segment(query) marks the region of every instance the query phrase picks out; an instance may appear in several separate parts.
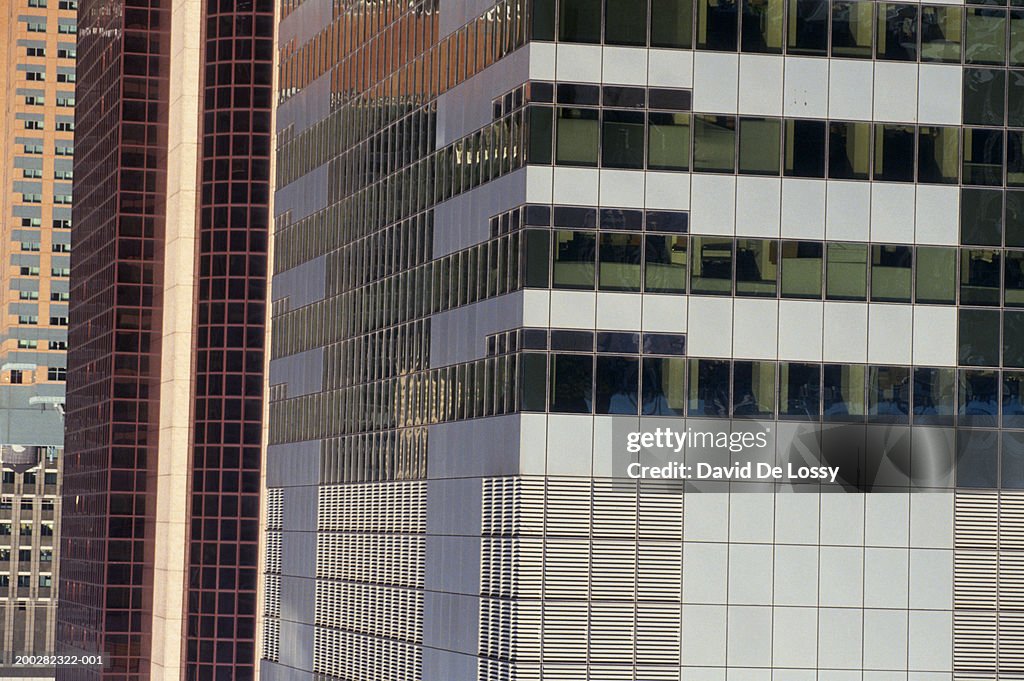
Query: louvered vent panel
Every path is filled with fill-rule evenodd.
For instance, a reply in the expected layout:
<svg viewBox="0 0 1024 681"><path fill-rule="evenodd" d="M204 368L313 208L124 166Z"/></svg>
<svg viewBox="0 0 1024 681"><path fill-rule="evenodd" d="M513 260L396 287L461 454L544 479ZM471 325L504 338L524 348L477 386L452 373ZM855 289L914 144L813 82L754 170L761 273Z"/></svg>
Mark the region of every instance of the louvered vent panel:
<svg viewBox="0 0 1024 681"><path fill-rule="evenodd" d="M620 663L624 660L632 660L634 643L633 634L635 630L634 625L636 615L634 602L609 602L595 601L591 603L590 638L590 660L595 663ZM625 669L631 676L631 665Z"/></svg>

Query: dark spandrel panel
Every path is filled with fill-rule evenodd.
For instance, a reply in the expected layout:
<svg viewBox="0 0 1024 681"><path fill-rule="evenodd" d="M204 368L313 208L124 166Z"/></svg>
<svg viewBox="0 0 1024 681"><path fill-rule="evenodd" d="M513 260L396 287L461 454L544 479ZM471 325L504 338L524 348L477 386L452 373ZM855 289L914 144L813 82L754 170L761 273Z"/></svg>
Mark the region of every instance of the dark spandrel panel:
<svg viewBox="0 0 1024 681"><path fill-rule="evenodd" d="M594 346L594 333L589 331L552 330L551 335L551 350L563 351L593 352Z"/></svg>
<svg viewBox="0 0 1024 681"><path fill-rule="evenodd" d="M686 349L686 335L675 334L645 333L643 336L643 353L657 355L675 355L680 356L685 355Z"/></svg>
<svg viewBox="0 0 1024 681"><path fill-rule="evenodd" d="M600 100L600 87L596 85L588 85L580 84L564 83L557 86L557 99L559 104L598 105Z"/></svg>
<svg viewBox="0 0 1024 681"><path fill-rule="evenodd" d="M524 221L524 225L535 226L549 226L551 223L551 207L542 205L528 205L525 210Z"/></svg>
<svg viewBox="0 0 1024 681"><path fill-rule="evenodd" d="M523 349L548 349L547 331L542 329L524 329L521 334L520 344Z"/></svg>
<svg viewBox="0 0 1024 681"><path fill-rule="evenodd" d="M630 108L644 108L646 96L646 92L644 88L637 87L617 86L603 86L603 104L607 107Z"/></svg>
<svg viewBox="0 0 1024 681"><path fill-rule="evenodd" d="M689 90L652 88L648 91L649 105L649 109L662 109L686 111L690 110L692 105L692 92Z"/></svg>
<svg viewBox="0 0 1024 681"><path fill-rule="evenodd" d="M646 216L646 231L654 231L678 233L686 233L688 230L689 214L687 212L669 211L647 211Z"/></svg>
<svg viewBox="0 0 1024 681"><path fill-rule="evenodd" d="M634 354L639 352L639 345L640 337L638 333L624 332L598 332L596 340L596 350L600 353L604 352L611 353L623 353Z"/></svg>
<svg viewBox="0 0 1024 681"><path fill-rule="evenodd" d="M577 228L596 228L597 222L597 210L590 208L568 207L556 207L554 210L554 225L558 227Z"/></svg>
<svg viewBox="0 0 1024 681"><path fill-rule="evenodd" d="M600 209L600 229L641 231L643 228L644 213L640 210L614 209Z"/></svg>

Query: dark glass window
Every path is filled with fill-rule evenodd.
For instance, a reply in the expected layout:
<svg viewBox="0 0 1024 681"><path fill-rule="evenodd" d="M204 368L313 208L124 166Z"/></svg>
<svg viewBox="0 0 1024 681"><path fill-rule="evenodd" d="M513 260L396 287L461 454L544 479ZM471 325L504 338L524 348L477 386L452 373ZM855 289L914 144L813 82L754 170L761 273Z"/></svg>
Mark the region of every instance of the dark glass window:
<svg viewBox="0 0 1024 681"><path fill-rule="evenodd" d="M1004 305L1008 307L1024 307L1024 251L1007 251L1003 254L1005 258L1004 273Z"/></svg>
<svg viewBox="0 0 1024 681"><path fill-rule="evenodd" d="M557 227L581 228L590 229L597 227L597 211L592 208L588 208L568 206L556 206L553 212L553 224Z"/></svg>
<svg viewBox="0 0 1024 681"><path fill-rule="evenodd" d="M690 90L674 89L651 88L648 92L649 107L652 109L662 109L684 111L690 111L692 104L692 94Z"/></svg>
<svg viewBox="0 0 1024 681"><path fill-rule="evenodd" d="M549 269L551 260L550 255L550 245L551 233L545 230L526 230L523 234L523 269L524 275L523 284L527 287L547 288L550 286Z"/></svg>
<svg viewBox="0 0 1024 681"><path fill-rule="evenodd" d="M1002 376L1002 408L1003 428L1024 428L1024 372L1003 371Z"/></svg>
<svg viewBox="0 0 1024 681"><path fill-rule="evenodd" d="M1003 191L965 188L961 192L961 243L965 245L976 245L997 246L1002 245Z"/></svg>
<svg viewBox="0 0 1024 681"><path fill-rule="evenodd" d="M972 426L995 426L997 421L999 378L998 372L989 370L960 370L958 388L958 420L961 425Z"/></svg>
<svg viewBox="0 0 1024 681"><path fill-rule="evenodd" d="M1024 186L1024 132L1017 130L1010 130L1007 134L1007 144L1006 163L1007 167L1006 178L1006 184L1011 187L1020 187Z"/></svg>
<svg viewBox="0 0 1024 681"><path fill-rule="evenodd" d="M550 345L552 350L560 351L583 352L592 353L594 349L594 334L590 331L560 330L552 330L551 333Z"/></svg>
<svg viewBox="0 0 1024 681"><path fill-rule="evenodd" d="M694 120L694 169L699 170L731 173L735 171L735 143L736 121L735 116L695 115Z"/></svg>
<svg viewBox="0 0 1024 681"><path fill-rule="evenodd" d="M538 353L523 353L520 362L520 407L522 411L542 412L546 410L547 371L547 355Z"/></svg>
<svg viewBox="0 0 1024 681"><path fill-rule="evenodd" d="M1003 314L1003 347L1002 366L1016 368L1024 368L1024 311L1006 310Z"/></svg>
<svg viewBox="0 0 1024 681"><path fill-rule="evenodd" d="M1001 262L1000 251L988 249L961 249L960 290L960 303L966 305L1000 305L1000 286Z"/></svg>
<svg viewBox="0 0 1024 681"><path fill-rule="evenodd" d="M965 124L1003 126L1006 107L1006 70L966 68L963 73L963 119Z"/></svg>
<svg viewBox="0 0 1024 681"><path fill-rule="evenodd" d="M782 255L781 292L784 298L799 298L820 299L822 294L823 262L823 246L821 242L798 241L782 241Z"/></svg>
<svg viewBox="0 0 1024 681"><path fill-rule="evenodd" d="M998 454L998 431L980 431L962 430L958 432L957 443L956 472L956 486L962 488L996 488L998 484L997 458Z"/></svg>
<svg viewBox="0 0 1024 681"><path fill-rule="evenodd" d="M688 414L693 417L702 416L719 416L724 417L729 415L730 362L723 360L705 360L691 360L689 364L689 393Z"/></svg>
<svg viewBox="0 0 1024 681"><path fill-rule="evenodd" d="M915 299L917 303L946 304L952 304L956 302L956 249L940 247L917 247L916 252L917 262Z"/></svg>
<svg viewBox="0 0 1024 681"><path fill-rule="evenodd" d="M558 119L556 139L556 163L563 165L596 166L598 159L598 149L599 129L597 109L559 107L558 112Z"/></svg>
<svg viewBox="0 0 1024 681"><path fill-rule="evenodd" d="M612 232L601 234L599 254L600 267L599 272L599 289L618 291L639 291L641 284L642 238L641 234Z"/></svg>
<svg viewBox="0 0 1024 681"><path fill-rule="evenodd" d="M787 41L787 52L791 54L816 55L823 55L827 54L828 38L828 27L830 7L828 0L789 0L789 11Z"/></svg>
<svg viewBox="0 0 1024 681"><path fill-rule="evenodd" d="M681 236L648 235L646 239L645 269L644 290L648 292L663 293L686 293L687 245L687 237Z"/></svg>
<svg viewBox="0 0 1024 681"><path fill-rule="evenodd" d="M775 370L776 366L774 362L758 362L736 361L733 370L733 415L741 417L773 417L775 408Z"/></svg>
<svg viewBox="0 0 1024 681"><path fill-rule="evenodd" d="M832 7L832 57L870 58L872 53L873 13L874 2L870 0L833 0Z"/></svg>
<svg viewBox="0 0 1024 681"><path fill-rule="evenodd" d="M778 264L778 242L773 240L739 239L736 246L736 295L775 297L777 292Z"/></svg>
<svg viewBox="0 0 1024 681"><path fill-rule="evenodd" d="M643 227L643 211L639 210L613 209L600 209L600 229L640 231Z"/></svg>
<svg viewBox="0 0 1024 681"><path fill-rule="evenodd" d="M886 245L873 245L871 249L871 297L873 301L896 302L910 302L911 298L912 276L912 250L909 246Z"/></svg>
<svg viewBox="0 0 1024 681"><path fill-rule="evenodd" d="M686 362L685 358L654 358L648 357L643 359L643 415L683 415L686 398L685 386Z"/></svg>
<svg viewBox="0 0 1024 681"><path fill-rule="evenodd" d="M648 168L654 170L688 170L690 151L690 114L676 113L655 113L648 114L649 136Z"/></svg>
<svg viewBox="0 0 1024 681"><path fill-rule="evenodd" d="M1006 9L966 7L966 18L965 61L969 64L1005 64L1006 60L1007 23Z"/></svg>
<svg viewBox="0 0 1024 681"><path fill-rule="evenodd" d="M682 48L690 48L692 43L693 23L693 11L692 0L651 0L650 10L651 16L650 41L651 47Z"/></svg>
<svg viewBox="0 0 1024 681"><path fill-rule="evenodd" d="M959 63L961 59L961 50L963 27L963 8L958 6L921 6L921 61Z"/></svg>
<svg viewBox="0 0 1024 681"><path fill-rule="evenodd" d="M778 175L780 171L780 140L781 128L779 119L761 118L741 118L740 123L739 162L739 172L745 174Z"/></svg>
<svg viewBox="0 0 1024 681"><path fill-rule="evenodd" d="M528 144L527 157L528 163L550 165L552 161L553 115L552 107L530 106L528 110Z"/></svg>
<svg viewBox="0 0 1024 681"><path fill-rule="evenodd" d="M868 406L870 415L874 421L905 423L909 421L911 391L909 369L905 367L884 367L874 366L869 368Z"/></svg>
<svg viewBox="0 0 1024 681"><path fill-rule="evenodd" d="M915 423L926 425L952 425L956 399L956 373L954 369L938 368L915 368L914 373L913 407Z"/></svg>
<svg viewBox="0 0 1024 681"><path fill-rule="evenodd" d="M823 384L824 418L828 420L860 420L864 418L865 367L858 365L824 365L823 370Z"/></svg>
<svg viewBox="0 0 1024 681"><path fill-rule="evenodd" d="M556 237L555 258L553 272L553 287L560 288L593 289L595 283L596 235L590 232L558 231Z"/></svg>
<svg viewBox="0 0 1024 681"><path fill-rule="evenodd" d="M646 99L646 92L644 88L619 86L605 86L602 88L603 106L625 108L644 108Z"/></svg>
<svg viewBox="0 0 1024 681"><path fill-rule="evenodd" d="M643 333L643 351L645 354L664 355L678 355L680 356L685 354L686 339L685 335L669 333L652 333Z"/></svg>
<svg viewBox="0 0 1024 681"><path fill-rule="evenodd" d="M823 121L790 120L785 120L784 171L786 176L803 177L816 177L820 178L825 176L826 141L827 124Z"/></svg>
<svg viewBox="0 0 1024 681"><path fill-rule="evenodd" d="M915 140L915 130L913 126L908 126L892 124L875 124L874 179L895 182L913 182L914 178Z"/></svg>
<svg viewBox="0 0 1024 681"><path fill-rule="evenodd" d="M821 381L820 365L814 364L792 363L780 363L779 416L784 419L813 420L817 419L820 413Z"/></svg>
<svg viewBox="0 0 1024 681"><path fill-rule="evenodd" d="M648 231L655 231L679 233L686 233L688 229L689 213L680 211L646 211L646 227Z"/></svg>
<svg viewBox="0 0 1024 681"><path fill-rule="evenodd" d="M1024 71L1013 70L1007 72L1008 79L1007 84L1007 124L1011 127L1024 127Z"/></svg>
<svg viewBox="0 0 1024 681"><path fill-rule="evenodd" d="M647 44L647 3L643 0L605 0L605 43L611 45L624 45L643 46Z"/></svg>
<svg viewBox="0 0 1024 681"><path fill-rule="evenodd" d="M829 126L829 177L837 179L868 179L869 165L871 127L869 123L833 122Z"/></svg>
<svg viewBox="0 0 1024 681"><path fill-rule="evenodd" d="M828 243L826 278L826 297L831 300L866 300L867 260L867 245L857 243L834 243Z"/></svg>
<svg viewBox="0 0 1024 681"><path fill-rule="evenodd" d="M1005 245L1009 247L1017 247L1024 246L1024 191L1006 191L1005 196Z"/></svg>
<svg viewBox="0 0 1024 681"><path fill-rule="evenodd" d="M596 412L600 414L620 414L637 415L639 408L639 358L633 357L599 356L597 358L596 383Z"/></svg>
<svg viewBox="0 0 1024 681"><path fill-rule="evenodd" d="M551 411L557 413L591 413L593 409L593 355L567 355L557 354L552 356L551 382L550 389Z"/></svg>
<svg viewBox="0 0 1024 681"><path fill-rule="evenodd" d="M1024 433L1002 432L1002 447L1000 487L1008 489L1024 489Z"/></svg>
<svg viewBox="0 0 1024 681"><path fill-rule="evenodd" d="M542 41L553 41L555 37L556 0L534 0L531 6L531 21L530 30L532 39Z"/></svg>
<svg viewBox="0 0 1024 681"><path fill-rule="evenodd" d="M727 295L731 293L733 275L733 239L719 237L692 237L693 256L690 291L695 294L716 294Z"/></svg>
<svg viewBox="0 0 1024 681"><path fill-rule="evenodd" d="M928 183L956 183L959 172L959 129L952 127L922 126L918 132L918 150L919 168L918 181Z"/></svg>
<svg viewBox="0 0 1024 681"><path fill-rule="evenodd" d="M700 49L726 51L733 51L737 50L738 26L738 13L737 0L697 0L698 13L697 20L697 47Z"/></svg>
<svg viewBox="0 0 1024 681"><path fill-rule="evenodd" d="M879 3L878 10L878 28L876 40L876 55L878 59L916 61L917 57L918 22L918 6L910 4Z"/></svg>
<svg viewBox="0 0 1024 681"><path fill-rule="evenodd" d="M962 308L958 311L959 317L959 364L969 366L998 366L1000 350L1000 314L998 310L982 310Z"/></svg>
<svg viewBox="0 0 1024 681"><path fill-rule="evenodd" d="M601 0L559 0L559 40L568 42L589 43L601 43Z"/></svg>
<svg viewBox="0 0 1024 681"><path fill-rule="evenodd" d="M1004 132L999 130L972 128L963 128L964 141L963 146L963 183L971 185L1003 185L1003 141Z"/></svg>
<svg viewBox="0 0 1024 681"><path fill-rule="evenodd" d="M640 338L638 333L628 332L599 332L596 336L596 349L598 353L624 353L635 354L640 352L639 345Z"/></svg>
<svg viewBox="0 0 1024 681"><path fill-rule="evenodd" d="M742 0L742 15L741 20L742 30L742 52L778 54L782 52L784 0Z"/></svg>
<svg viewBox="0 0 1024 681"><path fill-rule="evenodd" d="M642 169L644 165L644 114L640 112L612 110L605 110L603 114L602 147L602 166L612 168Z"/></svg>

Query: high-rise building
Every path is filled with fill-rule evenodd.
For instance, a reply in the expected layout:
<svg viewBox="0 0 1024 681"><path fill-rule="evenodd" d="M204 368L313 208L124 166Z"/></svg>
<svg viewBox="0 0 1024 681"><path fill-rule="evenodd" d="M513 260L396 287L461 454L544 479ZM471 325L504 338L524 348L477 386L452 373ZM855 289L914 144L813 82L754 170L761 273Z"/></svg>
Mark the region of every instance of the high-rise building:
<svg viewBox="0 0 1024 681"><path fill-rule="evenodd" d="M75 172L77 176L72 235L79 246L72 261L69 361L57 643L59 653L82 657L57 669L57 679L215 681L254 678L261 460L266 270L269 199L274 9L272 0L81 0L79 11L79 72Z"/></svg>
<svg viewBox="0 0 1024 681"><path fill-rule="evenodd" d="M0 540L0 675L53 677L53 665L42 658L53 653L57 596L60 478L67 340L75 87L77 0L11 0L0 8L0 43L4 60L0 73L0 173L3 188L0 198L0 254L5 264L0 270L0 298L5 312L0 318ZM16 658L36 655L32 665Z"/></svg>
<svg viewBox="0 0 1024 681"><path fill-rule="evenodd" d="M1024 496L1024 108L1024 14L1001 1L936 3L808 0L383 0L282 2L278 30L277 148L262 676L266 679L637 679L951 680L1013 678L1024 671L1022 579ZM768 433L768 446L735 452L682 448L675 463L757 457L771 465L840 457L844 485L688 483L685 493L666 493L627 477L626 433L660 429Z"/></svg>

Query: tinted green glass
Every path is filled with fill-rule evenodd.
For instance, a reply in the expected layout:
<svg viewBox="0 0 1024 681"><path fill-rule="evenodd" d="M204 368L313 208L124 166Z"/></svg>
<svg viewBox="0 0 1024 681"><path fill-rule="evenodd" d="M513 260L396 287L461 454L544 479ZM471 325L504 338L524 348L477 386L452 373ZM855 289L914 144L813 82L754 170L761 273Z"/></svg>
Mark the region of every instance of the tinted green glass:
<svg viewBox="0 0 1024 681"><path fill-rule="evenodd" d="M778 268L778 242L773 240L739 239L736 245L736 294L743 296L754 296L775 297L777 290Z"/></svg>
<svg viewBox="0 0 1024 681"><path fill-rule="evenodd" d="M1009 130L1007 133L1007 151L1006 184L1011 187L1020 187L1024 186L1024 132L1017 130Z"/></svg>
<svg viewBox="0 0 1024 681"><path fill-rule="evenodd" d="M960 132L958 128L952 127L922 126L918 131L918 181L928 183L957 183L960 163L959 155L960 141Z"/></svg>
<svg viewBox="0 0 1024 681"><path fill-rule="evenodd" d="M596 166L598 159L598 141L599 137L598 110L592 109L563 107L558 109L556 144L556 163L564 165Z"/></svg>
<svg viewBox="0 0 1024 681"><path fill-rule="evenodd" d="M1005 251L1004 278L1004 305L1008 307L1024 307L1024 251Z"/></svg>
<svg viewBox="0 0 1024 681"><path fill-rule="evenodd" d="M690 153L690 114L676 113L650 113L648 117L648 169L688 170Z"/></svg>
<svg viewBox="0 0 1024 681"><path fill-rule="evenodd" d="M523 285L529 287L548 288L550 284L549 280L550 254L550 232L546 230L528 230L523 233L523 256L522 260L523 272Z"/></svg>
<svg viewBox="0 0 1024 681"><path fill-rule="evenodd" d="M826 284L826 297L831 300L866 300L867 271L867 248L866 244L846 243L829 243L827 255Z"/></svg>
<svg viewBox="0 0 1024 681"><path fill-rule="evenodd" d="M963 8L955 6L950 7L940 6L921 6L921 57L922 61L959 63L961 59L961 49L963 26Z"/></svg>
<svg viewBox="0 0 1024 681"><path fill-rule="evenodd" d="M830 7L828 0L789 0L787 27L787 52L791 54L814 55L826 55L828 42L828 23Z"/></svg>
<svg viewBox="0 0 1024 681"><path fill-rule="evenodd" d="M737 0L697 0L697 45L698 49L729 51L737 50L738 32L738 21Z"/></svg>
<svg viewBox="0 0 1024 681"><path fill-rule="evenodd" d="M874 179L895 182L910 182L914 181L915 130L913 126L906 126L891 124L875 124L875 146L873 162L874 168Z"/></svg>
<svg viewBox="0 0 1024 681"><path fill-rule="evenodd" d="M832 57L843 57L870 58L872 53L873 11L875 3L868 0L834 0L832 4Z"/></svg>
<svg viewBox="0 0 1024 681"><path fill-rule="evenodd" d="M780 171L780 138L781 128L779 119L757 118L742 118L740 122L739 165L739 172L747 174L778 175Z"/></svg>
<svg viewBox="0 0 1024 681"><path fill-rule="evenodd" d="M875 54L878 59L910 61L916 61L918 49L918 6L910 4L879 3L878 10Z"/></svg>
<svg viewBox="0 0 1024 681"><path fill-rule="evenodd" d="M550 165L552 160L553 116L553 111L552 107L530 106L528 110L528 143L527 162L533 164Z"/></svg>
<svg viewBox="0 0 1024 681"><path fill-rule="evenodd" d="M555 38L555 32L556 0L534 0L531 6L531 18L530 22L531 36L532 40L547 41L553 41Z"/></svg>
<svg viewBox="0 0 1024 681"><path fill-rule="evenodd" d="M956 302L956 282L957 252L955 248L933 247L918 247L916 250L917 266L915 270L916 278L916 292L915 299L917 303L944 304L952 304Z"/></svg>
<svg viewBox="0 0 1024 681"><path fill-rule="evenodd" d="M912 270L912 250L909 246L886 245L874 245L871 252L871 297L873 301L894 302L910 302L911 298Z"/></svg>
<svg viewBox="0 0 1024 681"><path fill-rule="evenodd" d="M989 305L994 306L1000 304L1001 273L1002 269L1000 251L988 249L961 249L960 278L960 304L965 305Z"/></svg>
<svg viewBox="0 0 1024 681"><path fill-rule="evenodd" d="M602 233L600 238L599 259L599 290L639 291L641 282L642 238L640 234L632 233Z"/></svg>
<svg viewBox="0 0 1024 681"><path fill-rule="evenodd" d="M735 137L736 119L731 116L698 115L694 117L694 169L707 171L730 172L735 172Z"/></svg>
<svg viewBox="0 0 1024 681"><path fill-rule="evenodd" d="M559 40L564 42L601 43L601 0L559 0Z"/></svg>
<svg viewBox="0 0 1024 681"><path fill-rule="evenodd" d="M733 240L720 237L693 237L691 243L692 250L691 293L723 294L727 295L732 291L733 269Z"/></svg>
<svg viewBox="0 0 1024 681"><path fill-rule="evenodd" d="M776 366L774 362L751 362L737 361L733 367L733 394L732 414L738 417L753 417L762 418L774 416L776 387L775 382Z"/></svg>
<svg viewBox="0 0 1024 681"><path fill-rule="evenodd" d="M605 0L605 43L611 45L621 45L642 46L647 44L647 4L642 0Z"/></svg>
<svg viewBox="0 0 1024 681"><path fill-rule="evenodd" d="M640 112L605 109L603 115L601 146L602 150L602 167L619 168L642 169L644 164L644 114Z"/></svg>
<svg viewBox="0 0 1024 681"><path fill-rule="evenodd" d="M971 245L998 246L1002 244L1003 201L1003 191L965 188L961 192L961 212L960 216L961 230L961 244Z"/></svg>
<svg viewBox="0 0 1024 681"><path fill-rule="evenodd" d="M783 38L783 24L784 0L742 0L741 33L741 48L742 52L767 53L781 53Z"/></svg>
<svg viewBox="0 0 1024 681"><path fill-rule="evenodd" d="M988 8L967 7L966 15L965 62L971 64L1005 64L1006 58L1007 20L1005 10Z"/></svg>
<svg viewBox="0 0 1024 681"><path fill-rule="evenodd" d="M687 246L687 236L677 236L651 235L646 238L645 259L645 279L644 290L648 292L686 293Z"/></svg>
<svg viewBox="0 0 1024 681"><path fill-rule="evenodd" d="M692 46L693 23L693 9L692 0L651 0L650 43L652 47L683 48L688 48Z"/></svg>
<svg viewBox="0 0 1024 681"><path fill-rule="evenodd" d="M998 310L981 310L965 308L959 310L959 364L970 366L995 366L999 365L1000 343L1000 314Z"/></svg>
<svg viewBox="0 0 1024 681"><path fill-rule="evenodd" d="M1003 126L1005 117L1005 103L1006 71L991 69L964 69L963 84L963 118L965 124Z"/></svg>
<svg viewBox="0 0 1024 681"><path fill-rule="evenodd" d="M555 248L553 272L553 288L593 289L595 285L596 235L590 232L558 231L555 237Z"/></svg>
<svg viewBox="0 0 1024 681"><path fill-rule="evenodd" d="M1005 237L1005 245L1009 247L1024 247L1024 191L1006 191L1005 196L1005 221L1004 225Z"/></svg>
<svg viewBox="0 0 1024 681"><path fill-rule="evenodd" d="M524 353L521 358L519 367L520 393L519 399L521 411L531 411L542 412L546 410L547 375L547 355L538 353Z"/></svg>
<svg viewBox="0 0 1024 681"><path fill-rule="evenodd" d="M1003 183L1004 149L1004 134L1002 130L971 128L963 128L963 157L962 180L965 185L999 186Z"/></svg>
<svg viewBox="0 0 1024 681"><path fill-rule="evenodd" d="M871 127L868 123L834 122L829 125L829 165L828 174L830 178L843 179L868 179L871 141Z"/></svg>
<svg viewBox="0 0 1024 681"><path fill-rule="evenodd" d="M801 298L820 299L822 294L823 260L823 245L819 242L782 241L782 296L786 298Z"/></svg>

